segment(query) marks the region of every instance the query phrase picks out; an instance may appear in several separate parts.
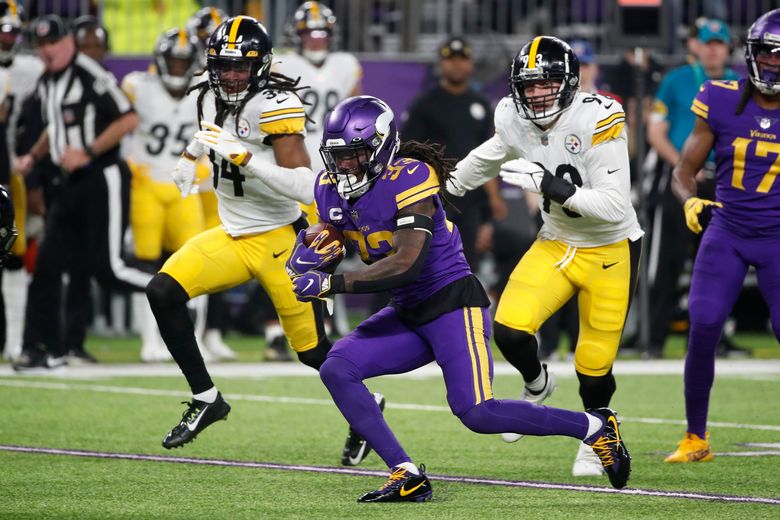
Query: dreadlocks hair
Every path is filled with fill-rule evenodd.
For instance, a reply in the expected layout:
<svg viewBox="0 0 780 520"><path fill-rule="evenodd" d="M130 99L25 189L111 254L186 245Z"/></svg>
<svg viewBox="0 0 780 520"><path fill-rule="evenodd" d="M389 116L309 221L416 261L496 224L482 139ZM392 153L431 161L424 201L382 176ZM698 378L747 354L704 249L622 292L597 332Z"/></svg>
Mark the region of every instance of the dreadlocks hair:
<svg viewBox="0 0 780 520"><path fill-rule="evenodd" d="M290 92L300 99L303 105L310 105L311 103L304 101L298 91L310 88L307 86L299 86L300 77L294 79L277 72L270 72L269 77L265 84L259 91L249 92L237 106L233 107L221 100L219 96L215 95L215 105L216 111L215 124L221 127L228 114L232 113L237 115L241 113L249 101L257 94L264 91ZM203 120L203 101L210 88L209 80L206 80L194 85L187 90L186 95L196 90L199 92L197 100L198 124ZM238 136L238 116L235 119L235 132ZM306 119L311 122L313 121L306 113Z"/></svg>
<svg viewBox="0 0 780 520"><path fill-rule="evenodd" d="M421 142L411 140L402 142L396 156L420 161L425 163L434 169L438 176L440 188L440 197L444 200L445 204L455 207L453 203L448 198L446 194L446 183L451 178L451 174L456 164L456 160L445 156L446 147L437 143L433 143L429 141Z"/></svg>
<svg viewBox="0 0 780 520"><path fill-rule="evenodd" d="M737 115L741 115L744 111L748 102L751 98L755 88L751 80L746 81L741 93L741 94L735 113Z"/></svg>

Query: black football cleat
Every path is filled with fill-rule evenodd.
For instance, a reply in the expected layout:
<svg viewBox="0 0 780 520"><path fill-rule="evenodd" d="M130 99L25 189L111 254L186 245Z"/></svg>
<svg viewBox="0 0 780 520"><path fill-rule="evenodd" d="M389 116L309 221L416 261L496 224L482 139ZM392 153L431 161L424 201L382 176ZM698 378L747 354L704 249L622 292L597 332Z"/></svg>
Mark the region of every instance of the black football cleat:
<svg viewBox="0 0 780 520"><path fill-rule="evenodd" d="M425 473L425 465L419 465L420 475L415 475L400 467L396 466L393 470L388 481L382 487L375 491L364 494L358 498L358 502L423 502L432 499L432 487L430 482Z"/></svg>
<svg viewBox="0 0 780 520"><path fill-rule="evenodd" d="M356 466L362 462L371 451L371 447L366 440L357 432L350 427L348 435L343 450L341 464L347 466ZM385 406L385 399L383 395L379 393L374 393L374 398L378 405L382 412Z"/></svg>
<svg viewBox="0 0 780 520"><path fill-rule="evenodd" d="M584 442L590 446L599 458L609 479L612 486L617 489L621 489L626 486L630 476L631 468L631 458L626 446L620 435L617 417L615 412L608 408L587 409L587 413L601 418L604 422L602 429Z"/></svg>
<svg viewBox="0 0 780 520"><path fill-rule="evenodd" d="M182 402L188 405L187 411L185 411L179 424L172 429L165 437L162 442L163 447L167 449L176 448L192 441L200 432L213 423L219 420L225 419L231 409L230 405L225 401L220 392L214 403L207 403L197 400L190 402Z"/></svg>

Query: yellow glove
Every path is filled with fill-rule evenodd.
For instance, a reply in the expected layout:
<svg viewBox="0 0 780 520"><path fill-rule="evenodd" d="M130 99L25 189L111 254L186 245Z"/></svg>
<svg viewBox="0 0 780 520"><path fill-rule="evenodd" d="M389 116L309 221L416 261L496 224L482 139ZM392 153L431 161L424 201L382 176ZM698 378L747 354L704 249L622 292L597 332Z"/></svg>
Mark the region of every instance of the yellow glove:
<svg viewBox="0 0 780 520"><path fill-rule="evenodd" d="M684 209L687 227L693 232L697 234L702 231L702 227L699 221L699 216L705 207L710 206L721 208L723 207L721 203L705 199L701 199L695 196L687 199L684 204Z"/></svg>

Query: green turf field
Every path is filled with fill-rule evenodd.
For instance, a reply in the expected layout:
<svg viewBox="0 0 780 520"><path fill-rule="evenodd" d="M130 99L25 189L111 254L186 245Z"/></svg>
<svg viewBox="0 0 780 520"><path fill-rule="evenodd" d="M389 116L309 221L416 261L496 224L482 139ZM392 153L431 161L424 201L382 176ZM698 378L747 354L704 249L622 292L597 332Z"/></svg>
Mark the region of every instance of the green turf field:
<svg viewBox="0 0 780 520"><path fill-rule="evenodd" d="M0 451L0 518L386 518L412 515L427 518L780 518L780 506L648 496L435 481L438 475L609 487L606 478L575 479L569 476L578 441L564 438L527 438L508 446L497 436L481 436L468 431L447 411L443 385L439 377L391 377L369 380L370 389L383 392L388 400L386 416L415 462L426 464L434 486L434 501L423 504L355 504L355 497L384 483L384 477L316 473L293 470L210 466L160 461L122 460ZM99 377L99 371L80 378L0 375L0 444L101 452L314 466L336 469L347 427L317 377L279 377L266 369L253 377L219 377L214 379L233 407L229 420L208 428L195 442L171 453L159 446L163 435L180 417L187 388L182 377ZM710 420L726 424L709 428L717 454L763 450L774 455L744 457L720 455L711 463L686 466L666 466L662 456L673 449L683 432L682 377L675 375L617 375L618 391L612 403L623 418L623 434L635 460L630 488L780 499L780 401L780 373L751 376L726 376L716 379ZM137 341L90 339L90 347L103 362L132 361L137 355ZM549 405L580 408L575 377L559 377L559 386ZM494 387L498 397L511 397L520 390L518 377L497 376ZM260 355L254 340L231 338L230 345L241 351L243 360L256 361ZM764 357L778 357L775 341L741 338L766 352ZM372 453L360 469L385 471L378 457ZM745 443L774 443L774 447L745 447Z"/></svg>

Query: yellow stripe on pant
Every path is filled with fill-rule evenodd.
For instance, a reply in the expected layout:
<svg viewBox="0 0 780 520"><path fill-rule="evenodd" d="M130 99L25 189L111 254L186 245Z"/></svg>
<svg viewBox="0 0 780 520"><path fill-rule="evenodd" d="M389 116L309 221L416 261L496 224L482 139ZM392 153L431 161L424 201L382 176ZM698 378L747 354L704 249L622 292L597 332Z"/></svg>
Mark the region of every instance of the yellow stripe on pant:
<svg viewBox="0 0 780 520"><path fill-rule="evenodd" d="M572 252L565 243L549 240L536 240L517 265L500 299L495 318L496 322L511 328L534 334L546 320L574 295L578 293L580 331L575 356L575 367L578 372L592 376L603 376L610 370L615 358L630 300L631 281L634 276L628 240L598 247L577 249L571 261L561 269L555 264Z"/></svg>
<svg viewBox="0 0 780 520"><path fill-rule="evenodd" d="M173 277L186 291L191 298L228 289L254 278L260 283L270 297L279 316L281 325L293 349L299 353L313 348L318 344L317 325L312 303L298 302L292 290L292 284L284 268L285 262L294 245L296 235L291 224L268 232L236 238L230 236L220 227L209 229L191 239L165 263L161 271Z"/></svg>
<svg viewBox="0 0 780 520"><path fill-rule="evenodd" d="M14 208L15 224L18 235L11 249L11 254L20 257L24 256L27 250L26 235L27 197L25 181L21 174L12 171L10 178L10 194Z"/></svg>
<svg viewBox="0 0 780 520"><path fill-rule="evenodd" d="M475 405L493 398L490 376L490 367L488 349L485 339L485 335L484 322L482 312L482 308L476 307L463 308L465 330L467 334L467 344L471 360L472 370L472 375L475 399Z"/></svg>

